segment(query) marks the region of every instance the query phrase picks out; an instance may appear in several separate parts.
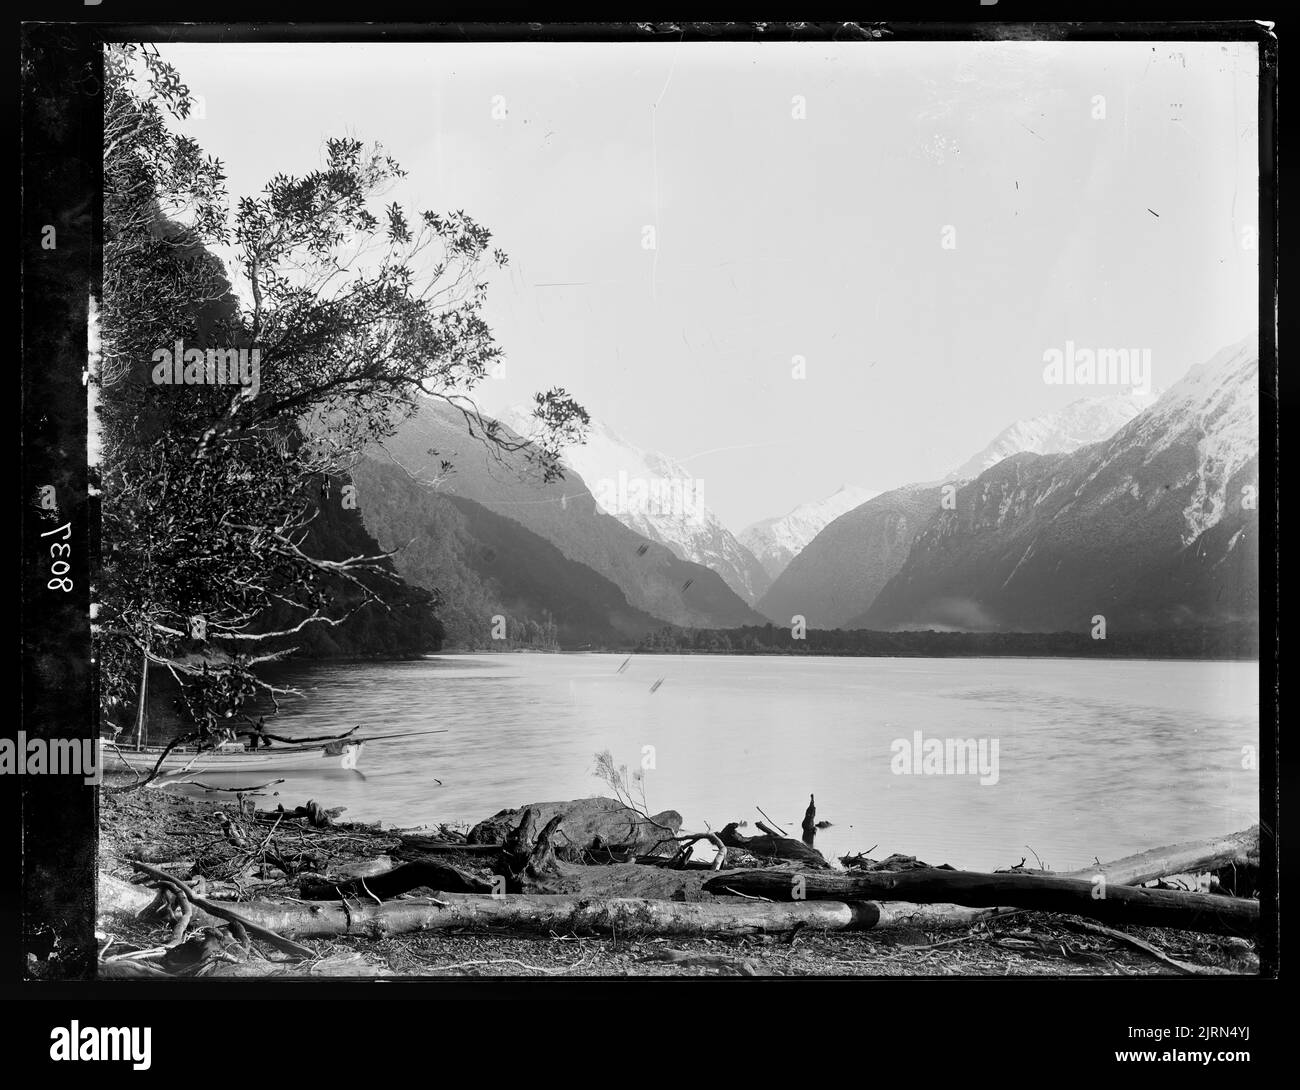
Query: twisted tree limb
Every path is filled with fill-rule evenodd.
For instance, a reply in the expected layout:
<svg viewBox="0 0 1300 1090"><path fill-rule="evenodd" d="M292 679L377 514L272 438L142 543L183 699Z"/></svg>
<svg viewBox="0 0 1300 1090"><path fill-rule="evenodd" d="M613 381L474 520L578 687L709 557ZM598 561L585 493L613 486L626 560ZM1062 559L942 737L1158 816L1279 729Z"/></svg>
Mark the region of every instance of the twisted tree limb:
<svg viewBox="0 0 1300 1090"><path fill-rule="evenodd" d="M248 934L259 938L278 949L301 958L316 957L315 951L284 938L272 930L248 919L219 904L198 895L185 883L179 879L147 864L136 861L132 864L135 869L146 874L157 882L178 890L185 895L191 905L220 920L241 925Z"/></svg>

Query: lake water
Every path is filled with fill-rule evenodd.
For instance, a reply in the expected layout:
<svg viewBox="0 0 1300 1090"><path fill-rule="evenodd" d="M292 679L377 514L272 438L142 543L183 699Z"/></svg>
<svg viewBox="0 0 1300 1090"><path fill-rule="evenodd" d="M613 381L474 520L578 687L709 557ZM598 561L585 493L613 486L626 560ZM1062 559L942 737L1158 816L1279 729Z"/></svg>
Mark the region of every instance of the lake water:
<svg viewBox="0 0 1300 1090"><path fill-rule="evenodd" d="M1258 820L1258 773L1243 766L1243 748L1259 744L1258 669L1255 663L1056 659L934 659L486 654L438 656L415 662L312 665L279 675L303 691L303 700L287 702L273 729L285 735L337 733L360 722L366 734L446 728L446 734L369 744L356 771L287 775L278 800L292 807L312 796L326 806L347 806L346 818L402 825L477 821L509 806L611 793L594 774L595 753L605 750L633 770L652 754L644 788L649 810L677 809L691 830L756 820L759 806L795 837L810 793L816 795L818 819L833 822L816 840L826 855L869 850L878 859L894 851L977 870L1012 865L1024 857L1063 871L1154 846L1243 829ZM898 774L897 741L912 742L916 730L926 739L974 739L997 744L997 780L983 784L978 774Z"/></svg>

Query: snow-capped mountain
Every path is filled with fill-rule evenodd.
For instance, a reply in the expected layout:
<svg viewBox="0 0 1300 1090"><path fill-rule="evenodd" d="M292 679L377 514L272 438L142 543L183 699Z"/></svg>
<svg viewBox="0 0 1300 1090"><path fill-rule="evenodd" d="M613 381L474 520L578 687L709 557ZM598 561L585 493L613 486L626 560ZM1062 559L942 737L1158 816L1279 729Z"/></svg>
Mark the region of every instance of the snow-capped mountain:
<svg viewBox="0 0 1300 1090"><path fill-rule="evenodd" d="M1098 613L1129 627L1249 617L1256 607L1258 588L1256 521L1258 354L1253 338L1224 350L1153 401L1148 395L1085 399L1049 416L1012 426L944 481L913 485L882 494L830 521L785 568L756 608L777 622L802 614L812 627L1074 628Z"/></svg>
<svg viewBox="0 0 1300 1090"><path fill-rule="evenodd" d="M637 447L602 423L592 421L584 443L571 446L564 451L562 461L582 478L599 507L639 534L664 545L682 559L703 565L718 573L730 588L751 604L765 592L771 580L761 564L721 522L707 504L707 484L669 456ZM514 408L499 415L502 422L522 436L529 438L537 426L528 409Z"/></svg>
<svg viewBox="0 0 1300 1090"><path fill-rule="evenodd" d="M739 541L753 553L771 578L775 579L783 572L790 562L826 525L846 512L871 499L877 492L846 483L826 499L801 504L783 516L766 518L753 524L738 534Z"/></svg>
<svg viewBox="0 0 1300 1090"><path fill-rule="evenodd" d="M1157 400L1159 391L1078 399L1059 410L1030 419L1015 422L1003 430L985 447L948 475L950 481L971 480L1009 456L1025 452L1043 454L1066 453L1110 437L1121 427Z"/></svg>
<svg viewBox="0 0 1300 1090"><path fill-rule="evenodd" d="M1253 337L1228 348L1196 368L1110 438L1067 454L1011 456L958 489L954 504L938 511L914 538L905 563L851 627L950 626L964 628L1089 631L1101 616L1112 630L1128 631L1253 619L1258 611L1258 350Z"/></svg>
<svg viewBox="0 0 1300 1090"><path fill-rule="evenodd" d="M931 519L941 503L940 485L910 485L875 496L832 520L796 555L755 607L777 624L790 625L794 616L803 616L809 628L839 628L866 609L906 560L913 538Z"/></svg>
<svg viewBox="0 0 1300 1090"><path fill-rule="evenodd" d="M417 541L413 551L446 599L450 616L482 615L481 602L492 599L521 615L536 614L545 601L561 627L587 627L586 642L600 642L609 625L624 632L635 621L619 603L605 601L600 579L611 581L634 612L643 612L663 623L694 627L717 628L760 623L760 617L715 571L682 558L664 544L650 541L601 509L593 500L593 491L572 467L563 480L545 482L539 469L521 454L489 450L483 442L468 435L459 410L431 397L372 453L378 462L426 482L441 477L436 494L450 501L458 514L441 505L414 504L408 513L395 496L388 509L392 521L378 537L384 540ZM580 594L564 589L577 574L548 553L551 548L592 572L593 583ZM465 506L465 501L487 509L488 514L518 523L527 533L517 532ZM525 575L544 571L551 587L525 586ZM500 571L501 564L527 569L524 575ZM604 622L593 626L594 611L603 612ZM557 598L570 600L568 610L558 608ZM417 523L439 528L428 534Z"/></svg>
<svg viewBox="0 0 1300 1090"><path fill-rule="evenodd" d="M1239 497L1230 494L1229 483L1258 456L1259 434L1258 405L1258 348L1254 337L1221 350L1213 359L1191 370L1132 430L1132 441L1146 445L1148 462L1175 445L1195 440L1197 456L1193 492L1184 511L1183 543L1188 544L1219 523Z"/></svg>

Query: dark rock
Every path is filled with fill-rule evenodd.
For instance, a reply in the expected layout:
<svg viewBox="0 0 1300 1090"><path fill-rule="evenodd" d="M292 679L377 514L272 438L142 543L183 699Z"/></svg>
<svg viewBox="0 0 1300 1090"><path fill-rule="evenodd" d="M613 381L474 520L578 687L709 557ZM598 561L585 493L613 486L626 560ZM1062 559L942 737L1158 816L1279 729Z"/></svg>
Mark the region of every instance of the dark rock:
<svg viewBox="0 0 1300 1090"><path fill-rule="evenodd" d="M599 844L599 848L633 850L640 854L649 854L656 844L679 833L683 819L679 813L669 810L645 818L614 799L595 797L570 801L530 803L518 809L503 810L473 827L466 838L469 844L502 843L518 825L526 808L537 810L537 826L541 829L557 814L563 817L555 838L557 848L589 849ZM663 844L654 854L671 854L673 844Z"/></svg>

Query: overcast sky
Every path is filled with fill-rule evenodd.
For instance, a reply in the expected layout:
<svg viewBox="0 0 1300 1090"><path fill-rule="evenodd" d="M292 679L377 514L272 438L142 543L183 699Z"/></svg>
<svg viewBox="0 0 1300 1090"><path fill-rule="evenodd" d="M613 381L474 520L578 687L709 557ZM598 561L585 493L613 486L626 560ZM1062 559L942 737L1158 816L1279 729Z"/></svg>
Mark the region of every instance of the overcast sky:
<svg viewBox="0 0 1300 1090"><path fill-rule="evenodd" d="M1154 385L1161 387L1257 327L1257 251L1242 244L1258 217L1256 48L1253 44L999 43L689 44L662 41L621 45L228 44L159 46L204 104L204 116L182 126L225 163L232 198L259 190L274 173L301 174L321 164L324 139L345 134L380 143L411 173L390 196L415 209L464 210L489 228L512 262L494 277L486 314L507 354L506 375L480 388L483 407L497 411L553 384L567 387L597 418L639 446L673 455L705 482L708 502L733 531L850 483L881 489L938 477L987 443L1005 424L1115 389L1045 385L1043 352L1065 346L1151 348ZM806 379L792 378L792 357L806 359ZM643 249L645 226L656 227L656 249ZM947 226L955 229L956 249L943 248Z"/></svg>

